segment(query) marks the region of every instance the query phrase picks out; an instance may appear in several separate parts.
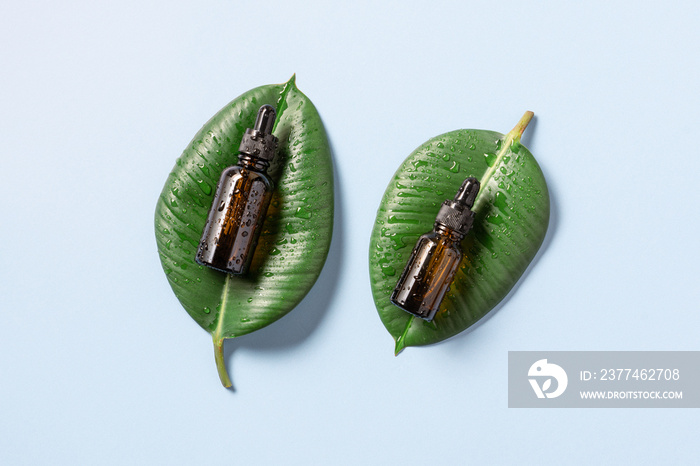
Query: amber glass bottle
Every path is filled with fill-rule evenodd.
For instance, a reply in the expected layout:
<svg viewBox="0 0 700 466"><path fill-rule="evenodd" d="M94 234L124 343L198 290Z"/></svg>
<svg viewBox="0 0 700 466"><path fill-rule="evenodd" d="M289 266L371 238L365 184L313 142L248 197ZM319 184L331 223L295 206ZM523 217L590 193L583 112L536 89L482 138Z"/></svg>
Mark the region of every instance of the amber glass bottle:
<svg viewBox="0 0 700 466"><path fill-rule="evenodd" d="M196 257L197 263L225 272L236 274L246 273L251 262L273 192L273 183L267 174L267 169L276 152L278 139L271 134L276 115L275 109L267 104L259 109L254 127L246 130L239 148L238 164L224 170L218 183L215 196L203 232Z"/></svg>
<svg viewBox="0 0 700 466"><path fill-rule="evenodd" d="M462 258L460 243L471 228L475 215L472 208L480 187L479 181L471 177L465 180L453 200L446 200L441 206L432 231L420 237L400 278L391 296L391 302L402 309L428 321L433 319L453 279Z"/></svg>

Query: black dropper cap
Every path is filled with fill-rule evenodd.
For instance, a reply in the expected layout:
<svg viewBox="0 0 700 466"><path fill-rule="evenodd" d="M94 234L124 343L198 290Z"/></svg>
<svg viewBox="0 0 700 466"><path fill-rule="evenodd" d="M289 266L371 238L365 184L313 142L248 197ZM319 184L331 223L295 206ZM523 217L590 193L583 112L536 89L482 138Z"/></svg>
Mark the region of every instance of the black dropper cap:
<svg viewBox="0 0 700 466"><path fill-rule="evenodd" d="M276 111L271 105L263 105L259 109L254 127L246 129L239 148L239 152L246 155L269 162L275 157L278 141L276 137L272 135L272 131L276 116Z"/></svg>
<svg viewBox="0 0 700 466"><path fill-rule="evenodd" d="M440 224L455 231L463 236L467 234L471 228L474 220L475 214L471 209L472 208L480 188L480 183L476 178L470 177L463 182L453 200L446 200L442 205L438 213L436 220L436 224Z"/></svg>

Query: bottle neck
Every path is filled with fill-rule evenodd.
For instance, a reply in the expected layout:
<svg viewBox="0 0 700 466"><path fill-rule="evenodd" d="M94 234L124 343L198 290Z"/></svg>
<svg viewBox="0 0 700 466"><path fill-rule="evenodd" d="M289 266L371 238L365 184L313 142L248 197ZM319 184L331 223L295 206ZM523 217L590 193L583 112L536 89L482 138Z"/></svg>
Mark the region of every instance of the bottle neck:
<svg viewBox="0 0 700 466"><path fill-rule="evenodd" d="M450 228L439 222L434 223L434 231L439 234L444 236L455 242L460 242L465 236L457 231Z"/></svg>
<svg viewBox="0 0 700 466"><path fill-rule="evenodd" d="M250 170L254 170L259 172L266 173L267 169L269 166L269 162L259 158L253 157L247 154L243 153L239 153L239 157L238 162L239 165Z"/></svg>

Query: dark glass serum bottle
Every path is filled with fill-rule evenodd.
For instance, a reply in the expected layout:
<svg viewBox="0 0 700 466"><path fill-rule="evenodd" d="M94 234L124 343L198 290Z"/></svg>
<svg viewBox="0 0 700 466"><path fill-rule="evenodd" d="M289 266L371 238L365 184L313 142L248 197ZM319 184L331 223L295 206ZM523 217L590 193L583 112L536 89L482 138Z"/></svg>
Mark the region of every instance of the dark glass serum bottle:
<svg viewBox="0 0 700 466"><path fill-rule="evenodd" d="M440 208L432 231L420 237L402 274L391 296L391 302L403 310L429 321L433 319L453 279L462 258L460 242L472 227L475 215L472 209L481 184L472 176L464 181L453 200L446 200Z"/></svg>
<svg viewBox="0 0 700 466"><path fill-rule="evenodd" d="M202 235L196 257L198 263L230 274L245 274L249 268L273 192L273 183L267 174L267 168L275 156L278 140L271 134L276 116L275 108L264 104L258 112L254 128L246 130L239 148L238 164L224 170L218 183L215 196Z"/></svg>

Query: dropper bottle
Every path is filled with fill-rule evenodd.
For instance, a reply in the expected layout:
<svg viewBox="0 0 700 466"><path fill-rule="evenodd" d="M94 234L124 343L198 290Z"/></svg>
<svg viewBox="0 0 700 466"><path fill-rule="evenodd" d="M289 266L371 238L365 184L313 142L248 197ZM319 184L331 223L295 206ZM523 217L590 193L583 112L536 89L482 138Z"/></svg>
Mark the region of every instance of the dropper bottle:
<svg viewBox="0 0 700 466"><path fill-rule="evenodd" d="M480 182L475 178L469 177L462 184L453 200L446 200L440 208L432 231L423 235L419 238L407 264L391 296L391 302L403 310L429 321L434 318L460 264L462 257L460 242L472 227L475 215L472 208L480 188Z"/></svg>
<svg viewBox="0 0 700 466"><path fill-rule="evenodd" d="M274 186L266 171L276 154L278 140L272 133L276 115L275 109L269 105L263 105L258 112L254 128L246 130L239 148L238 164L224 170L218 183L213 203L210 209L197 252L196 261L200 264L231 274L245 274L249 268L273 192Z"/></svg>

